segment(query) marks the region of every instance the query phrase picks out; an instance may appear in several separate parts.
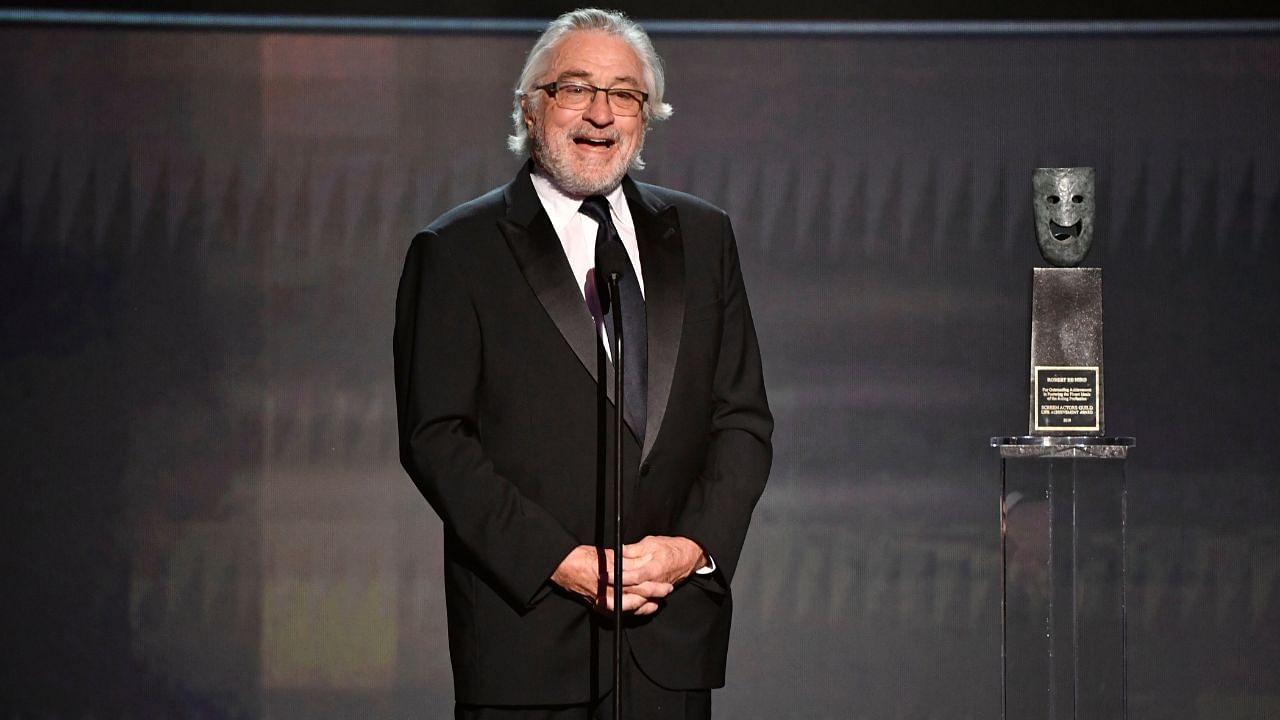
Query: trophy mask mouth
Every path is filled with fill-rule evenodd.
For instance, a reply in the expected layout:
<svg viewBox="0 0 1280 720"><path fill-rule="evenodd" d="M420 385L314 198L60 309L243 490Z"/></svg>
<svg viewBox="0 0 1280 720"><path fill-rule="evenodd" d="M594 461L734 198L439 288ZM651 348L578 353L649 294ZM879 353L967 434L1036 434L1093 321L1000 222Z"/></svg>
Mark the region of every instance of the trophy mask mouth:
<svg viewBox="0 0 1280 720"><path fill-rule="evenodd" d="M1066 226L1061 225L1050 219L1049 227L1052 237L1059 241L1067 241L1071 239L1080 237L1082 226L1082 220L1077 220L1074 224Z"/></svg>

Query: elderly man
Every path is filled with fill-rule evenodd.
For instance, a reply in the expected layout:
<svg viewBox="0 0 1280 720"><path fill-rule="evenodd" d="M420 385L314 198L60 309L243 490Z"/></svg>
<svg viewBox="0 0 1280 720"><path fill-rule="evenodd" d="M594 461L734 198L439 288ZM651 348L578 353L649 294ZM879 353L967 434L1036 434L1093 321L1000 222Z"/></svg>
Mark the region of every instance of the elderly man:
<svg viewBox="0 0 1280 720"><path fill-rule="evenodd" d="M443 522L449 640L459 718L598 718L610 715L611 645L624 643L623 696L632 718L710 718L710 688L723 686L732 605L730 587L754 505L763 490L771 460L772 419L767 405L758 348L730 223L723 211L689 195L632 181L648 124L668 117L662 64L643 29L620 14L588 8L555 19L530 52L516 88L512 150L530 157L512 182L447 213L414 237L398 289L394 349L402 463ZM610 494L598 490L597 395L599 345L613 333L612 320L601 316L594 274L596 248L620 242L631 265L619 291L623 305L625 540L623 577L612 577ZM623 587L624 637L616 639L609 621L615 579ZM602 576L599 553L606 553L610 572Z"/></svg>

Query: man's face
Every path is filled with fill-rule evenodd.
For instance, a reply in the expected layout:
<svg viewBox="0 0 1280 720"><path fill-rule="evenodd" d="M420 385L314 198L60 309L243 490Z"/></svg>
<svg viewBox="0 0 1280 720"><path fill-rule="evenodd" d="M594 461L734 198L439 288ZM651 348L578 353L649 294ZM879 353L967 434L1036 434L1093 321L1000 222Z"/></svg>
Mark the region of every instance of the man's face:
<svg viewBox="0 0 1280 720"><path fill-rule="evenodd" d="M574 110L560 108L553 97L543 91L537 91L536 103L532 98L524 100L525 116L535 161L556 185L570 195L583 196L608 193L617 186L641 148L644 135L644 111L634 116L615 115L604 92L598 92L586 109ZM629 88L649 91L643 80L643 66L632 48L622 39L597 31L576 31L565 36L554 50L550 70L537 84L556 82L578 82L604 88Z"/></svg>

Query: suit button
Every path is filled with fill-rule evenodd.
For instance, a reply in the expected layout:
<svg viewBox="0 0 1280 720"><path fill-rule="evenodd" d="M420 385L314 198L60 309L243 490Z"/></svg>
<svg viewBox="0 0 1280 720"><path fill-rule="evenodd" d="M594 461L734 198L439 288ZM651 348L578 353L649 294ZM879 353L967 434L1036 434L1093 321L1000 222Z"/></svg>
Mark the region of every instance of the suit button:
<svg viewBox="0 0 1280 720"><path fill-rule="evenodd" d="M642 477L647 476L650 470L650 464L647 462L643 462L640 466L639 470Z"/></svg>

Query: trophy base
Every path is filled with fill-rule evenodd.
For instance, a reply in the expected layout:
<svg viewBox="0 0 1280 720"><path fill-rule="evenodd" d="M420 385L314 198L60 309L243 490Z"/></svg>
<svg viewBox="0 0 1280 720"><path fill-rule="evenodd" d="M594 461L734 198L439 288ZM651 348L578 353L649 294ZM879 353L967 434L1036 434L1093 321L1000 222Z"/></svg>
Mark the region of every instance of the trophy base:
<svg viewBox="0 0 1280 720"><path fill-rule="evenodd" d="M1057 458L1068 458L1125 459L1130 448L1137 444L1134 437L1109 436L1027 435L1025 436L999 436L990 438L990 446L999 448L1002 458L1032 458L1036 457Z"/></svg>

